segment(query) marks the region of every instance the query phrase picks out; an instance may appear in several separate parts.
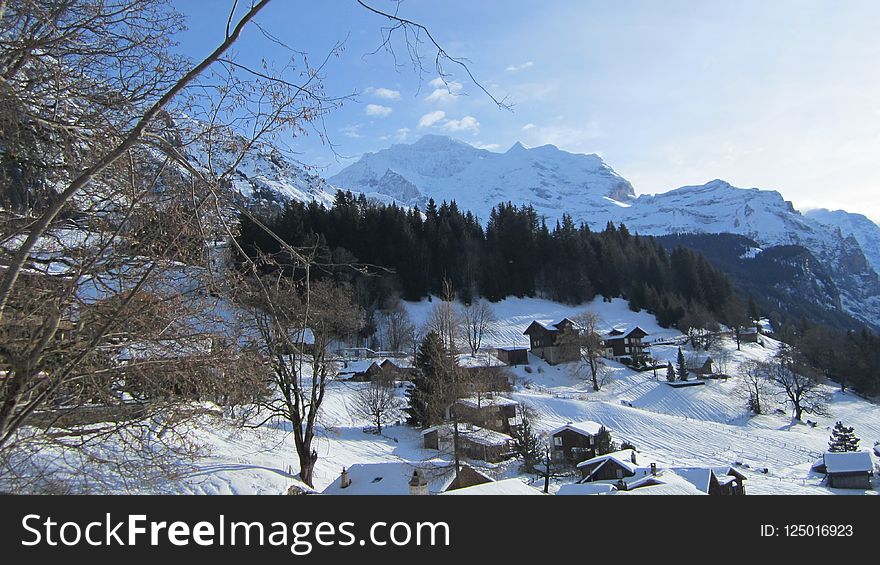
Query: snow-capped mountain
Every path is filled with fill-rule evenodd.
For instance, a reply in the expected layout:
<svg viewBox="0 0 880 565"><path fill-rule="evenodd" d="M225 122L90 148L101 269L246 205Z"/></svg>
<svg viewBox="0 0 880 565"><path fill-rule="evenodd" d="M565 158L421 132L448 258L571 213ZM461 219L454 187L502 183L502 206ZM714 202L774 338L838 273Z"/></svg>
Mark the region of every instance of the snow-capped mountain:
<svg viewBox="0 0 880 565"><path fill-rule="evenodd" d="M430 196L438 202L455 200L462 209L469 210L485 221L492 207L503 201L532 205L550 226L566 213L598 230L609 221L626 224L631 231L645 235L661 235L673 233L731 233L747 236L763 247L798 245L810 251L833 277L839 289L843 311L875 326L880 314L880 227L863 216L842 212L814 211L804 216L777 191L737 188L719 179L700 186L685 186L665 193L636 197L632 186L596 155L571 154L549 145L528 149L518 143L504 153L493 153L444 136L427 135L412 145L398 144L379 152L365 154L360 160L327 180L334 186L406 206L422 206Z"/></svg>
<svg viewBox="0 0 880 565"><path fill-rule="evenodd" d="M244 196L253 198L262 195L263 199L268 194L274 193L288 199L304 201L315 201L321 204L332 205L335 192L334 188L318 175L307 170L299 164L294 162L273 148L261 147L247 153L236 168L233 183L236 189Z"/></svg>
<svg viewBox="0 0 880 565"><path fill-rule="evenodd" d="M641 196L613 219L627 225L630 230L646 235L661 235L669 233L732 233L747 236L763 247L790 245L800 246L810 251L833 277L839 289L843 310L854 317L875 326L880 309L880 279L869 257L880 260L880 245L872 244L871 235L880 240L880 228L865 218L872 226L856 222L867 245L863 248L859 240L836 226L799 213L778 191L736 188L721 180L715 180L701 186L688 186L652 196ZM837 215L838 222L846 221L848 214Z"/></svg>
<svg viewBox="0 0 880 565"><path fill-rule="evenodd" d="M632 186L597 156L567 153L551 145L527 149L518 142L505 153L496 153L475 148L469 144L444 136L426 135L414 144L398 144L376 153L367 153L358 161L327 180L336 187L362 193L385 200L389 197L401 205L422 207L429 197L440 200L455 200L460 208L470 211L484 220L488 218L490 210L501 201L532 204L539 213L551 218L561 217L564 211L579 210L609 214L636 197Z"/></svg>
<svg viewBox="0 0 880 565"><path fill-rule="evenodd" d="M828 227L839 230L843 237L854 237L863 250L869 262L876 272L880 272L880 227L874 222L862 214L852 213L841 210L832 211L825 209L813 209L804 213L805 217Z"/></svg>

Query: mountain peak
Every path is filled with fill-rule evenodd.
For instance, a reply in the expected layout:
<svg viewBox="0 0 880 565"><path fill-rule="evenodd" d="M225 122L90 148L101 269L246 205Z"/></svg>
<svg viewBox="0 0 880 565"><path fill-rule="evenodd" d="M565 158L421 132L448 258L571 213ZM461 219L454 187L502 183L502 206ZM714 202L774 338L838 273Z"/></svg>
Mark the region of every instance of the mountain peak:
<svg viewBox="0 0 880 565"><path fill-rule="evenodd" d="M516 141L505 154L516 154L516 153L528 151L528 150L520 141Z"/></svg>
<svg viewBox="0 0 880 565"><path fill-rule="evenodd" d="M434 134L425 134L410 146L415 148L430 149L436 149L448 147L473 147L462 141L449 136Z"/></svg>

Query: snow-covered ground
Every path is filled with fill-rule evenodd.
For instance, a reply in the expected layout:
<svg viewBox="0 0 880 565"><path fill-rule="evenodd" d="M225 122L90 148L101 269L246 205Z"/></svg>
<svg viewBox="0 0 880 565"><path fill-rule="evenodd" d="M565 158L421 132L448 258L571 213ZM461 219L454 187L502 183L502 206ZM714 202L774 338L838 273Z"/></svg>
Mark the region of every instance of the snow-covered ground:
<svg viewBox="0 0 880 565"><path fill-rule="evenodd" d="M608 381L597 393L574 364L551 366L530 354L529 365L510 368L517 384L511 397L533 408L535 432L543 433L567 422L590 420L608 426L615 441L630 441L640 452L640 464L655 462L662 468L734 465L747 476L746 489L749 494L860 494L865 491L828 489L810 468L826 448L831 428L837 419L854 428L863 449L870 450L880 437L880 407L853 394L828 386L830 416L804 416L818 422L815 427L794 421L787 413L775 413L775 403L768 414L750 418L743 399L737 394L738 379L708 380L704 386L674 388L665 384L665 371L637 372L609 361ZM142 492L225 494L280 494L297 483L293 439L286 424L273 421L258 429L242 429L214 416L191 430L190 437L205 446L205 455L178 478L144 488ZM420 432L401 423L386 426L381 437L362 430L371 423L352 415L351 407L357 390L367 384L332 381L328 387L315 446L319 456L314 476L315 490L322 491L338 477L343 467L367 463L400 462L424 463L446 458L433 451L422 449ZM601 316L606 327L639 325L650 334L646 341L683 339L679 331L660 328L650 314L631 312L622 299L573 307L538 299L513 299L492 305L498 320L484 346L528 345L522 331L533 320L557 320L591 308ZM720 342L727 359L727 374L736 375L736 368L742 361L768 359L779 343L765 338L765 346L744 343L740 352L731 338ZM516 460L481 469L499 478L534 479L520 474ZM407 305L415 324L423 323L436 301ZM662 361L675 361L679 345L653 345L652 355ZM574 478L553 483L554 491ZM875 495L880 481L875 479ZM102 488L114 491L112 484Z"/></svg>

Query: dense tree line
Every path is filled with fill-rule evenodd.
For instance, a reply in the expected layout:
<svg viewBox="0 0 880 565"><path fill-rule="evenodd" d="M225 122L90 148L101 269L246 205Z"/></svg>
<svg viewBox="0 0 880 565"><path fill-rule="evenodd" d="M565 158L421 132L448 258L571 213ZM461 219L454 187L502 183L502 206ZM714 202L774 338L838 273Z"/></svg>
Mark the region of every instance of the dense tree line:
<svg viewBox="0 0 880 565"><path fill-rule="evenodd" d="M820 371L827 377L840 385L841 389L851 388L865 395L880 395L880 337L866 328L859 331L842 331L802 319L797 324L782 325L777 333L779 338L797 348L808 363Z"/></svg>
<svg viewBox="0 0 880 565"><path fill-rule="evenodd" d="M455 202L436 204L432 199L423 211L380 204L340 191L330 209L315 203L290 202L276 215L266 221L271 229L292 246L312 249L318 258L316 276L354 282L362 306L380 305L396 294L409 301L444 293L449 285L465 303L480 295L494 302L509 296L538 296L573 304L589 301L599 295L608 299L619 297L628 299L633 310L647 309L665 326L675 325L687 315L699 312L722 322L731 318L733 311L743 310L726 277L699 254L681 247L668 251L653 238L631 235L626 226L609 223L603 231L591 231L586 224L576 225L568 214L551 229L532 207L501 203L492 210L485 228L472 213L460 210ZM244 216L239 243L252 254L280 252L280 244Z"/></svg>

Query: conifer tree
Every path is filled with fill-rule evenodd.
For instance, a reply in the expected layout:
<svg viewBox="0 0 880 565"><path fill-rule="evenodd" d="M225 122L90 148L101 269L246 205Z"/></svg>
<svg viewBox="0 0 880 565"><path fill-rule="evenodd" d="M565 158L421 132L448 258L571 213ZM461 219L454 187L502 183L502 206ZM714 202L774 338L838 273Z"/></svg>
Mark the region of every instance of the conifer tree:
<svg viewBox="0 0 880 565"><path fill-rule="evenodd" d="M530 419L524 411L522 417L522 424L514 434L516 452L523 458L524 465L526 470L530 471L534 469L540 464L542 456L542 449L541 442L537 435L532 430Z"/></svg>
<svg viewBox="0 0 880 565"><path fill-rule="evenodd" d="M595 446L597 455L604 455L613 451L613 444L611 434L609 430L603 426L601 426L599 431L595 437Z"/></svg>
<svg viewBox="0 0 880 565"><path fill-rule="evenodd" d="M418 374L414 379L414 386L406 392L410 405L404 410L409 414L408 423L415 426L430 426L441 420L445 409L446 396L445 392L451 379L451 362L440 337L436 332L429 332L422 341L415 359L415 365L418 370Z"/></svg>
<svg viewBox="0 0 880 565"><path fill-rule="evenodd" d="M667 366L666 377L667 381L670 382L675 382L676 378L676 375L675 370L672 363L668 362Z"/></svg>
<svg viewBox="0 0 880 565"><path fill-rule="evenodd" d="M678 368L677 373L678 379L682 381L687 381L688 372L685 357L680 347L678 348L677 363Z"/></svg>
<svg viewBox="0 0 880 565"><path fill-rule="evenodd" d="M859 438L855 436L853 427L846 427L839 420L835 425L830 436L829 447L829 452L853 452L858 451Z"/></svg>

